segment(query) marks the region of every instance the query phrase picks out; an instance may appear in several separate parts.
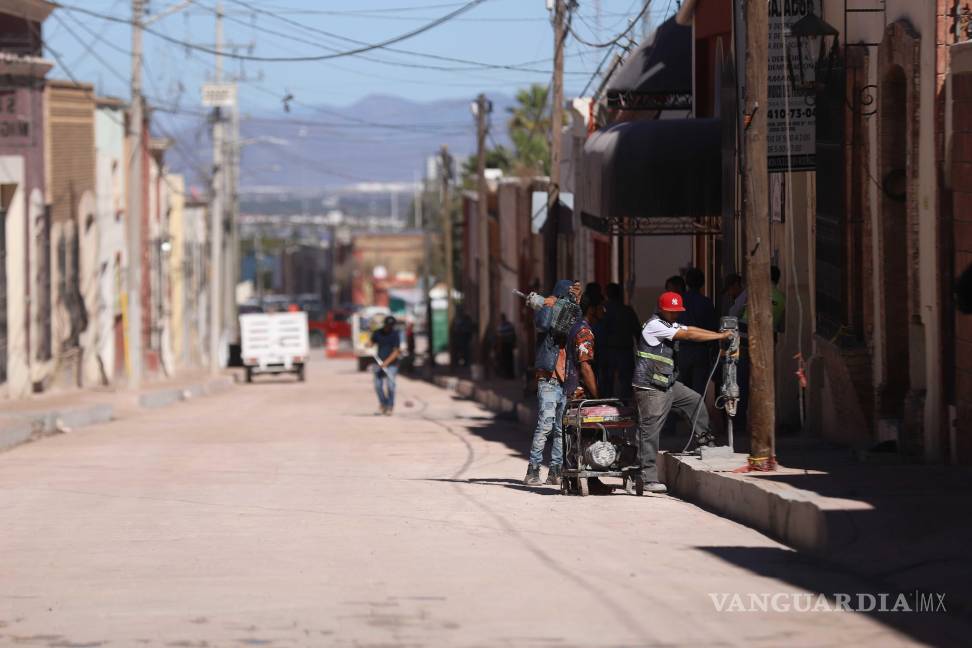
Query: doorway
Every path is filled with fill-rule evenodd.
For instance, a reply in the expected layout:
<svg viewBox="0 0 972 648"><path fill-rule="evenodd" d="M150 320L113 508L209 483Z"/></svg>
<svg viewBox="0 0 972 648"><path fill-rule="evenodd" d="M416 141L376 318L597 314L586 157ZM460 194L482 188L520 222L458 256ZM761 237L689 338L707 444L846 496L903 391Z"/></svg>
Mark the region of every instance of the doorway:
<svg viewBox="0 0 972 648"><path fill-rule="evenodd" d="M880 413L883 418L902 420L904 413L904 400L910 386L909 372L911 355L909 329L910 318L908 224L909 183L907 165L908 159L907 78L901 66L891 66L882 80L880 97L881 141L880 179L882 193L879 226L882 243L881 267L882 277L882 313L884 382L881 392Z"/></svg>

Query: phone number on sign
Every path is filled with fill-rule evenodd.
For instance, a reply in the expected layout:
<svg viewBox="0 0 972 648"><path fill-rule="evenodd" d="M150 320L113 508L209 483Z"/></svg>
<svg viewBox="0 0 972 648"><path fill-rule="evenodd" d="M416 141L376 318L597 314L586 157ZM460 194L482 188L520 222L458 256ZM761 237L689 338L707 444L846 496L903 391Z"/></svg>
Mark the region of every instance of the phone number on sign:
<svg viewBox="0 0 972 648"><path fill-rule="evenodd" d="M815 114L815 108L811 107L805 108L793 108L789 109L789 119L813 118ZM787 119L787 109L769 109L767 113L769 119Z"/></svg>

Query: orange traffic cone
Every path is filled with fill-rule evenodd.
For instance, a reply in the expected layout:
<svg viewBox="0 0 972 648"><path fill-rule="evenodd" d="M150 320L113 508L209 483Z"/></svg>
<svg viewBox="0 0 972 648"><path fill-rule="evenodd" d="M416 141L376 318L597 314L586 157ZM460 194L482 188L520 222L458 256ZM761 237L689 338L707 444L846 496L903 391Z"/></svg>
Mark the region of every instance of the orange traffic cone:
<svg viewBox="0 0 972 648"><path fill-rule="evenodd" d="M329 333L326 338L326 347L325 354L327 358L337 358L339 347L339 340L338 336L332 333Z"/></svg>

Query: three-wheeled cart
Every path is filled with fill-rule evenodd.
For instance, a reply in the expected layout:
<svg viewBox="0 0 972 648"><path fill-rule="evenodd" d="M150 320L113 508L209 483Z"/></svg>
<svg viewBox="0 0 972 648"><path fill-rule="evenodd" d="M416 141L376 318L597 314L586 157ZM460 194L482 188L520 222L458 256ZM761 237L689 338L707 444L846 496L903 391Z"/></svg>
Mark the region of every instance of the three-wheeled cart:
<svg viewBox="0 0 972 648"><path fill-rule="evenodd" d="M643 495L644 483L639 462L636 411L621 400L612 398L573 400L568 403L563 420L563 438L564 462L562 474L561 489L563 494L590 495L590 478L619 477L625 481L632 479L638 496Z"/></svg>

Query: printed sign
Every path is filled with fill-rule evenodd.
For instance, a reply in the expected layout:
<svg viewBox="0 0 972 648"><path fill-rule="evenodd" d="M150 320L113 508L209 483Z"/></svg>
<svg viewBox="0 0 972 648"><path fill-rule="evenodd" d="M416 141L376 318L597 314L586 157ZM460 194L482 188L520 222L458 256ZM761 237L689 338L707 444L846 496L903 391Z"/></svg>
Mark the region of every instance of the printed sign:
<svg viewBox="0 0 972 648"><path fill-rule="evenodd" d="M30 91L25 89L0 88L0 145L7 146L28 146L32 144L31 101Z"/></svg>
<svg viewBox="0 0 972 648"><path fill-rule="evenodd" d="M814 90L807 85L814 79L815 62L805 51L802 59L802 76L804 87L791 83L791 73L800 79L800 58L797 54L797 41L788 33L794 23L809 14L820 15L820 0L768 0L769 13L767 139L768 168L772 172L785 172L789 170L815 170L815 119Z"/></svg>
<svg viewBox="0 0 972 648"><path fill-rule="evenodd" d="M213 83L203 85L202 90L202 102L205 107L233 107L236 103L236 85L227 83L225 84L218 84Z"/></svg>

